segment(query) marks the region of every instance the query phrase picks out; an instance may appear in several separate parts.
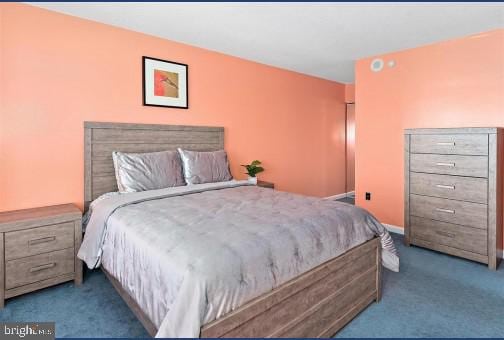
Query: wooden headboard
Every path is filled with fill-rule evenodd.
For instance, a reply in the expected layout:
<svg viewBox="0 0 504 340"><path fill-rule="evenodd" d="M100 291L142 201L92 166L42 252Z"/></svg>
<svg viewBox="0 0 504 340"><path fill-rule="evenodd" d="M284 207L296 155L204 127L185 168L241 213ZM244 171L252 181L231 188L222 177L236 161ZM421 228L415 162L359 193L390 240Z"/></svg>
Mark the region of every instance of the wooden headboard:
<svg viewBox="0 0 504 340"><path fill-rule="evenodd" d="M93 122L84 122L84 203L86 211L90 202L106 192L117 191L117 187L112 158L112 151L129 152L150 152L170 150L175 150L179 147L190 150L205 151L219 150L224 148L224 127L187 126L169 125L138 124Z"/></svg>

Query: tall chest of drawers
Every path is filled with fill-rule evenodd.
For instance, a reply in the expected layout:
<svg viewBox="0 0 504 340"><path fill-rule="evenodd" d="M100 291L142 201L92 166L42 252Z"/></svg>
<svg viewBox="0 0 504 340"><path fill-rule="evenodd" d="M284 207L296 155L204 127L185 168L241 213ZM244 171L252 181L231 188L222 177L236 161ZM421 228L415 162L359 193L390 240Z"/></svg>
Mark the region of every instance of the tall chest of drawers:
<svg viewBox="0 0 504 340"><path fill-rule="evenodd" d="M407 245L412 244L487 264L489 268L494 269L498 267L502 253L502 188L503 154L504 137L502 128L445 128L441 129L405 129L405 241Z"/></svg>

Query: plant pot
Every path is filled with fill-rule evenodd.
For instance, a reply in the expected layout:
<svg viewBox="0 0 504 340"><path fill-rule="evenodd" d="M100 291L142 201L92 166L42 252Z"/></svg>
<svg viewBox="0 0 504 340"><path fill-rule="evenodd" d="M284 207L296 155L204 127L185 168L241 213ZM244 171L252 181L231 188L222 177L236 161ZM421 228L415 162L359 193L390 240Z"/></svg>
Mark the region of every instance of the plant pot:
<svg viewBox="0 0 504 340"><path fill-rule="evenodd" d="M249 176L248 178L248 182L254 185L257 185L257 177L253 177Z"/></svg>

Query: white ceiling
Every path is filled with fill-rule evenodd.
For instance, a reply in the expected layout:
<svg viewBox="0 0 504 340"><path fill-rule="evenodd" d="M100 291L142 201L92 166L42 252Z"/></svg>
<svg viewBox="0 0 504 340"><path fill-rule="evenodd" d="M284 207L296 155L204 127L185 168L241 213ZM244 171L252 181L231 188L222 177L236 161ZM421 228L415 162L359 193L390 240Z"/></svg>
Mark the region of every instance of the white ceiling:
<svg viewBox="0 0 504 340"><path fill-rule="evenodd" d="M30 3L36 6L144 33L217 51L255 61L332 80L349 83L354 81L354 61L361 58L414 47L444 40L504 27L504 3L421 4L329 3L134 3L80 3L60 2L56 3Z"/></svg>

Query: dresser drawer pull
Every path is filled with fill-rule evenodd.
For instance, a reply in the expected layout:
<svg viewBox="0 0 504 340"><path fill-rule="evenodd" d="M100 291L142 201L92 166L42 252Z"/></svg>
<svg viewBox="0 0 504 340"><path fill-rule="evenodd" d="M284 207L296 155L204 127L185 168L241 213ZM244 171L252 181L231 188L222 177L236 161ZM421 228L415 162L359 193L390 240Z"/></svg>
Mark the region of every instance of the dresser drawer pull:
<svg viewBox="0 0 504 340"><path fill-rule="evenodd" d="M27 243L30 245L35 245L37 244L51 242L56 240L56 236L50 236L52 237L47 237L31 240Z"/></svg>
<svg viewBox="0 0 504 340"><path fill-rule="evenodd" d="M54 263L49 263L34 267L30 268L30 270L29 270L31 273L36 272L43 270L52 268L56 266L56 263L52 262Z"/></svg>
<svg viewBox="0 0 504 340"><path fill-rule="evenodd" d="M439 162L435 164L438 166L453 167L455 167L455 163L447 163Z"/></svg>
<svg viewBox="0 0 504 340"><path fill-rule="evenodd" d="M440 231L436 231L436 233L442 236L451 237L449 238L453 238L457 235L456 234Z"/></svg>
<svg viewBox="0 0 504 340"><path fill-rule="evenodd" d="M440 146L454 146L456 145L455 142L437 142L436 144Z"/></svg>
<svg viewBox="0 0 504 340"><path fill-rule="evenodd" d="M444 189L448 189L453 190L455 189L455 186L451 185L447 185L437 184L435 186L438 188Z"/></svg>
<svg viewBox="0 0 504 340"><path fill-rule="evenodd" d="M455 210L454 210L439 208L434 209L439 212L454 214L455 214Z"/></svg>

